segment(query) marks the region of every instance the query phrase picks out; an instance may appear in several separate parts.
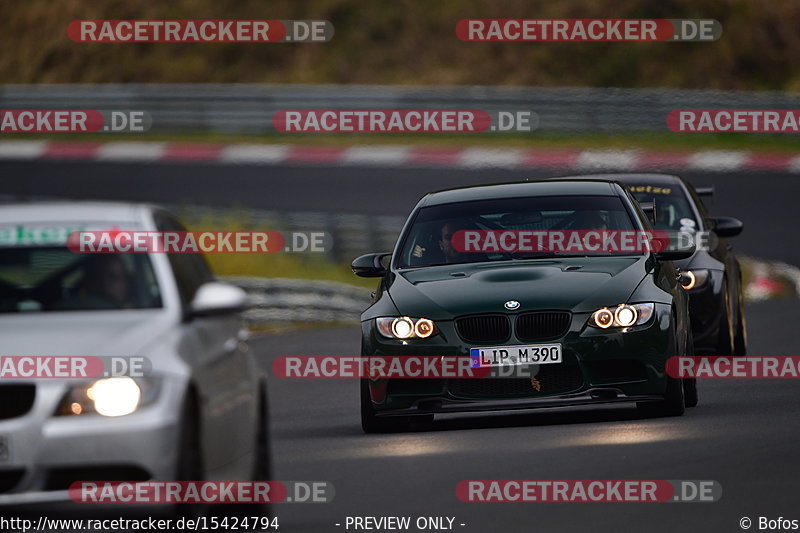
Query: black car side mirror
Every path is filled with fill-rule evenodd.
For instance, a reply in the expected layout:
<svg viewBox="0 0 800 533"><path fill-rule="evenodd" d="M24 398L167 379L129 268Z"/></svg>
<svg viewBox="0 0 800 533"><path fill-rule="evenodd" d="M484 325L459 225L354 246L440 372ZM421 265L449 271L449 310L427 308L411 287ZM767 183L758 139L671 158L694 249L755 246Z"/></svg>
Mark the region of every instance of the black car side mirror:
<svg viewBox="0 0 800 533"><path fill-rule="evenodd" d="M374 253L363 255L352 261L351 268L354 274L361 277L382 277L388 272L387 268L383 265L382 260L386 257L391 256L391 252L385 252L383 253Z"/></svg>
<svg viewBox="0 0 800 533"><path fill-rule="evenodd" d="M713 225L713 231L720 237L732 237L740 234L743 229L743 223L738 219L730 217L716 217L710 219Z"/></svg>
<svg viewBox="0 0 800 533"><path fill-rule="evenodd" d="M649 221L654 225L656 221L656 211L655 200L649 202L640 202L640 207L644 213L648 216Z"/></svg>
<svg viewBox="0 0 800 533"><path fill-rule="evenodd" d="M694 243L691 244L677 247L657 252L655 254L656 259L660 261L675 261L690 258L696 252L696 247Z"/></svg>

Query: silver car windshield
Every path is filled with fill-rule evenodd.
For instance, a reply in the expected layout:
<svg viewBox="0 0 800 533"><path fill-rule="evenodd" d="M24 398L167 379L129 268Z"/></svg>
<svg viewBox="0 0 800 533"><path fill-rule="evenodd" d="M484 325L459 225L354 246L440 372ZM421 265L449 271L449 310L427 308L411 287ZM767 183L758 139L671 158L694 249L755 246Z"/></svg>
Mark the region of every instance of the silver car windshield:
<svg viewBox="0 0 800 533"><path fill-rule="evenodd" d="M0 248L0 313L141 309L162 307L161 295L151 263L146 254L75 254L65 247L18 247Z"/></svg>

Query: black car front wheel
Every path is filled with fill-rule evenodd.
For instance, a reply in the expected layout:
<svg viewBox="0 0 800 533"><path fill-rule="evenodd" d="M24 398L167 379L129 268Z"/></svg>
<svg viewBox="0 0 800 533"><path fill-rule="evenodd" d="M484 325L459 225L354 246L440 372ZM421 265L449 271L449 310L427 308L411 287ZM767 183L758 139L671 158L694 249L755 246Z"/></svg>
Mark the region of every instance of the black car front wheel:
<svg viewBox="0 0 800 533"><path fill-rule="evenodd" d="M660 401L638 403L637 407L645 416L655 417L680 416L684 414L686 406L683 380L679 378L674 378L667 376L667 385L664 399Z"/></svg>
<svg viewBox="0 0 800 533"><path fill-rule="evenodd" d="M740 280L738 293L737 294L737 318L735 330L733 351L733 355L740 356L745 356L747 353L747 341L746 320L744 310L742 288L742 284Z"/></svg>
<svg viewBox="0 0 800 533"><path fill-rule="evenodd" d="M680 378L674 378L668 375L666 377L667 382L663 400L650 402L641 402L637 403L637 407L644 416L656 417L679 416L684 414L686 407L692 407L697 404L696 385L695 379L686 388L687 380ZM678 354L688 355L692 355L694 351L693 346L693 338L690 331L685 345L682 351L677 351ZM687 398L685 392L687 388L694 391L694 398ZM694 405L689 405L693 399Z"/></svg>
<svg viewBox="0 0 800 533"><path fill-rule="evenodd" d="M687 408L695 407L698 403L697 380L696 378L683 378L684 403ZM690 329L687 342L687 348L684 355L694 355L693 335Z"/></svg>
<svg viewBox="0 0 800 533"><path fill-rule="evenodd" d="M720 319L717 352L715 355L726 356L731 356L734 352L735 332L734 312L728 284L724 279L722 288L723 304L723 313Z"/></svg>

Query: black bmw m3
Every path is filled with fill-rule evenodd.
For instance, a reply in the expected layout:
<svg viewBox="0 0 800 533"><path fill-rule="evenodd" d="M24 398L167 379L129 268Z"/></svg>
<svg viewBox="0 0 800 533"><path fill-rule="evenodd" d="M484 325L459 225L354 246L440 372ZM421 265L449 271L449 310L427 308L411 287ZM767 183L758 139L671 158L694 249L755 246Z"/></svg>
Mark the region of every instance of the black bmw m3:
<svg viewBox="0 0 800 533"><path fill-rule="evenodd" d="M693 246L648 249L566 248L562 246L540 246L533 251L521 248L522 234L565 238L589 244L591 237L652 231L648 217L626 187L615 181L575 179L476 186L431 193L421 199L408 218L393 253L370 254L356 258L351 267L358 276L381 278L373 303L362 315L362 356L440 356L472 358L476 365L526 367L533 377L491 377L448 379L363 379L361 383L362 428L368 433L401 429L443 413L630 402L652 415L679 415L698 402L695 384L668 376L664 369L668 357L693 353L686 291L680 286L681 276L671 262L692 256ZM491 235L519 239L514 250L493 244L469 253L464 244Z"/></svg>

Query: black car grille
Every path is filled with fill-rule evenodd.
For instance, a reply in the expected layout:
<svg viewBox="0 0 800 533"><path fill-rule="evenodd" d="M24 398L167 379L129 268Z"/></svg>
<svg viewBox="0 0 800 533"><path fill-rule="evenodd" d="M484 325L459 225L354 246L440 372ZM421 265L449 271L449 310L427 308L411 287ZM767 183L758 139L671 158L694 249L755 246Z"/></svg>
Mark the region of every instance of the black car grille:
<svg viewBox="0 0 800 533"><path fill-rule="evenodd" d="M489 397L547 395L558 393L567 393L580 389L583 384L583 376L578 365L560 364L542 365L535 379L539 386L538 390L531 378L471 378L454 379L450 381L449 388L451 394L458 397Z"/></svg>
<svg viewBox="0 0 800 533"><path fill-rule="evenodd" d="M36 387L34 384L0 384L0 420L14 418L24 415L30 411L33 405L35 399Z"/></svg>
<svg viewBox="0 0 800 533"><path fill-rule="evenodd" d="M515 333L517 338L526 341L531 341L559 337L565 334L570 325L571 319L571 313L563 311L540 311L521 314L516 318Z"/></svg>
<svg viewBox="0 0 800 533"><path fill-rule="evenodd" d="M478 315L458 318L455 321L456 331L461 339L467 342L478 343L504 342L510 337L511 331L509 319L506 315Z"/></svg>

